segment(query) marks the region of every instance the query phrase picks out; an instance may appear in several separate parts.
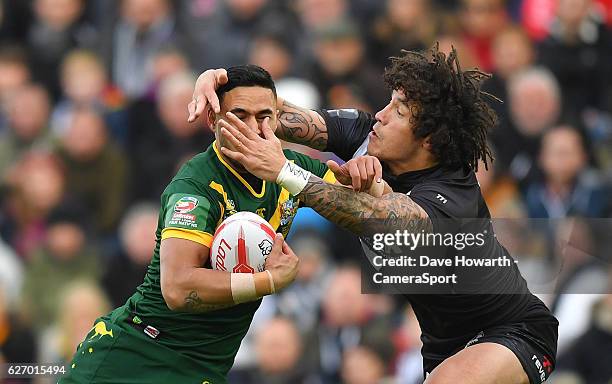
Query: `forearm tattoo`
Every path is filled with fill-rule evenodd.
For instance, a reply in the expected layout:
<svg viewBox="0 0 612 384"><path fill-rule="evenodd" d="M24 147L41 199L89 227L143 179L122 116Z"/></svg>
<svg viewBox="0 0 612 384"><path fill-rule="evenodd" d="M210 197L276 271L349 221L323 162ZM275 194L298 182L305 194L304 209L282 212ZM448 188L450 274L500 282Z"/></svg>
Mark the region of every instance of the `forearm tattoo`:
<svg viewBox="0 0 612 384"><path fill-rule="evenodd" d="M326 125L324 120L317 112L302 108L283 100L283 104L278 117L278 125L276 133L279 138L291 142L305 145L315 149L322 150L326 148L328 137Z"/></svg>
<svg viewBox="0 0 612 384"><path fill-rule="evenodd" d="M317 177L312 175L304 189L298 196L303 203L310 207L329 220L359 235L370 234L375 231L407 230L414 232L432 232L432 223L423 209L408 196L401 193L389 193L379 198L374 197L365 193L359 193L343 186L330 184Z"/></svg>
<svg viewBox="0 0 612 384"><path fill-rule="evenodd" d="M236 304L208 304L203 301L198 295L197 291L191 291L185 299L183 309L186 312L196 312L201 313L230 307Z"/></svg>

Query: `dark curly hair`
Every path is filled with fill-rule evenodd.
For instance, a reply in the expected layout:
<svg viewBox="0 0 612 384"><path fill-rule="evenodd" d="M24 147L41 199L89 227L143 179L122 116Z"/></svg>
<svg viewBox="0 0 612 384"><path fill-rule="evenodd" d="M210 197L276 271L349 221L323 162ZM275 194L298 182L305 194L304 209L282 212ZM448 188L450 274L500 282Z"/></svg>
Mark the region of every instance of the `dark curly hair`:
<svg viewBox="0 0 612 384"><path fill-rule="evenodd" d="M401 57L391 57L391 66L385 70L384 80L389 89L402 91L410 104L415 137L420 138L428 137L433 155L443 167L454 168L467 166L473 170L477 170L479 160L483 161L487 170L489 161L493 159L487 143L487 134L497 123L496 114L482 97L484 95L492 96L480 90L481 81L491 76L478 70L461 70L455 49L453 48L447 58L437 44L426 53L403 50Z"/></svg>

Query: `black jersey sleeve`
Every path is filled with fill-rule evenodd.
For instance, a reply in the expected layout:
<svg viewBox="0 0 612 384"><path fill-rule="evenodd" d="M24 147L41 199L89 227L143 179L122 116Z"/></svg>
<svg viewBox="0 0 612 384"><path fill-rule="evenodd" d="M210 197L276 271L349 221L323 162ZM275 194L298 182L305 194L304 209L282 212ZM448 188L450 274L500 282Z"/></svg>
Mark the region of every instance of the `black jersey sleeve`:
<svg viewBox="0 0 612 384"><path fill-rule="evenodd" d="M350 160L359 147L363 144L376 121L373 116L365 112L354 109L339 109L335 110L321 110L317 111L323 118L326 124L328 135L328 139L326 151L335 153L337 156L346 161Z"/></svg>
<svg viewBox="0 0 612 384"><path fill-rule="evenodd" d="M410 198L424 209L430 219L463 219L483 217L488 217L488 211L484 212L482 208L480 190L473 172L466 173L460 172L455 172L447 175L446 179L424 182L415 186L409 193Z"/></svg>

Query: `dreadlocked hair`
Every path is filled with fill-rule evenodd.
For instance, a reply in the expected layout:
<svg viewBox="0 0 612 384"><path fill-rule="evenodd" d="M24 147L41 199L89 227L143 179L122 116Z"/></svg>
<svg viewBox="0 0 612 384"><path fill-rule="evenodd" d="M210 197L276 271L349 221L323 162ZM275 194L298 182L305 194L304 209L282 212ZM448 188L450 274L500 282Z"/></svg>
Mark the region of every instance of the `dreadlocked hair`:
<svg viewBox="0 0 612 384"><path fill-rule="evenodd" d="M496 114L482 97L484 95L500 101L493 96L480 90L482 81L491 76L478 70L470 70L462 71L458 59L456 51L453 47L448 56L439 51L439 43L425 53L402 50L401 57L391 57L391 66L385 70L384 80L389 89L402 91L408 101L411 113L410 121L414 126L414 134L416 138L429 138L432 153L441 166L450 168L467 167L475 171L478 167L478 161L482 160L486 169L493 158L487 143L487 134L497 123Z"/></svg>

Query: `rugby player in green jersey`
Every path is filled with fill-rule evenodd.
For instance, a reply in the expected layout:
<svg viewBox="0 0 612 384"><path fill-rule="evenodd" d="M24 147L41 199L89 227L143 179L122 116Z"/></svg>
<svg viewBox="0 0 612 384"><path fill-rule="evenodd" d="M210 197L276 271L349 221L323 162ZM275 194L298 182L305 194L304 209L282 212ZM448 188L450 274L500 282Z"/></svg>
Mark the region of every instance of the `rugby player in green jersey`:
<svg viewBox="0 0 612 384"><path fill-rule="evenodd" d="M85 339L78 347L67 373L58 383L169 383L224 384L240 344L263 297L283 288L292 282L297 272L297 257L283 240L297 211L299 200L283 187L256 178L220 153L224 146L234 149L220 134L223 118L242 122L256 134L263 135L262 125L276 127L276 91L270 75L259 67L248 65L228 69L228 82L216 92L221 104L221 113L208 113L209 126L214 127L217 140L206 151L195 156L181 168L162 194L161 207L156 235L157 243L144 281L124 305L97 320ZM239 211L250 211L258 214L268 221L277 232L273 247L275 256L267 259L266 270L253 274L240 274L214 270L210 268L209 251L214 231L224 219ZM330 182L336 182L333 173L321 162L286 149L283 154L295 164Z"/></svg>

